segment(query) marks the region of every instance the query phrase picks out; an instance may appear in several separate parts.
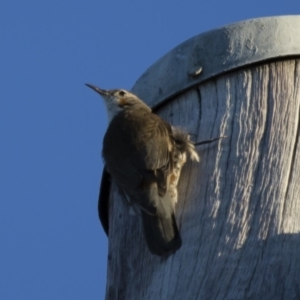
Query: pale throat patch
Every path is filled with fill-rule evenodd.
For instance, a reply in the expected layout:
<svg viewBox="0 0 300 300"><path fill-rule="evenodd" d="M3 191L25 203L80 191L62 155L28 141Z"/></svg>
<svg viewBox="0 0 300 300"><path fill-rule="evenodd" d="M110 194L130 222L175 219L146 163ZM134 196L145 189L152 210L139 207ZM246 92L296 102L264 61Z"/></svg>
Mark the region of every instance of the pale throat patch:
<svg viewBox="0 0 300 300"><path fill-rule="evenodd" d="M108 123L110 123L115 116L123 109L113 103L112 101L106 100L105 102L106 108L108 119Z"/></svg>

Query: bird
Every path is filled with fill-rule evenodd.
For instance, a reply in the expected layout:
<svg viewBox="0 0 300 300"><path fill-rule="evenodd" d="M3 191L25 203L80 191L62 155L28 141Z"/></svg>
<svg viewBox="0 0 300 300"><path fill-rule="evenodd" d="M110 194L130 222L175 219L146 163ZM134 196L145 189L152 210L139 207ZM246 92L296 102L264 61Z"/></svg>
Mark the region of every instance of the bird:
<svg viewBox="0 0 300 300"><path fill-rule="evenodd" d="M127 200L141 216L146 243L151 253L158 256L165 256L176 252L182 246L182 241L175 216L175 208L178 198L177 188L182 168L189 157L193 161L199 162L199 156L189 134L181 128L172 126L157 115L153 113L150 107L135 94L123 89L104 90L94 85L85 84L90 88L100 94L104 100L108 117L108 127L103 139L102 157L105 165L103 174L109 174ZM101 187L107 196L107 187L109 183L106 177L102 177ZM103 227L108 234L107 217L100 216Z"/></svg>

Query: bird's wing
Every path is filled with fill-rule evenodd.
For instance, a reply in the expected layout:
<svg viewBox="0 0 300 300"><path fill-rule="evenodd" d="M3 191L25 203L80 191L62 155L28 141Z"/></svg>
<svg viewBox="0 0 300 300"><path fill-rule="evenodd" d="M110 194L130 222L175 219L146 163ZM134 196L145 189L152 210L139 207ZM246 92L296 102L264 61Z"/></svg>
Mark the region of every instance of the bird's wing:
<svg viewBox="0 0 300 300"><path fill-rule="evenodd" d="M158 193L162 198L168 189L168 177L172 169L172 139L171 135L172 131L171 126L158 117L148 111L135 109L120 113L112 120L104 138L103 149L103 157L106 162L107 168L122 190L142 209L147 212L156 214L157 208L157 199L151 196L149 187L151 186L151 193ZM152 186L154 184L156 188Z"/></svg>
<svg viewBox="0 0 300 300"><path fill-rule="evenodd" d="M140 130L137 136L138 144L143 146L139 152L140 160L144 162L144 180L153 180L152 175L154 177L158 187L158 192L161 196L165 194L168 186L168 177L173 167L173 161L171 153L173 149L172 131L171 126L156 115L152 114L149 114L142 130Z"/></svg>
<svg viewBox="0 0 300 300"><path fill-rule="evenodd" d="M149 116L142 129L138 134L138 141L143 147L140 152L141 158L145 163L145 167L150 170L156 170L164 167L169 164L170 160L170 153L173 147L171 137L172 132L171 127L168 123L165 122L157 116L153 114L149 114Z"/></svg>

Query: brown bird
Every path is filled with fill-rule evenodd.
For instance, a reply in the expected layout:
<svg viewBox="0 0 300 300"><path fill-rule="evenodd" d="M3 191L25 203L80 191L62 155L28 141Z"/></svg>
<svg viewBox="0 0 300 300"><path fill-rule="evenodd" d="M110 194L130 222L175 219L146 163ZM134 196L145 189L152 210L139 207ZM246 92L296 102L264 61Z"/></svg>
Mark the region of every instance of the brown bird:
<svg viewBox="0 0 300 300"><path fill-rule="evenodd" d="M151 108L135 95L125 90L103 90L95 86L88 84L87 85L102 96L105 102L109 121L109 125L103 140L103 148L102 153L105 164L105 168L125 195L127 199L141 215L146 242L151 253L161 256L172 253L179 249L181 245L181 239L174 215L177 198L177 186L181 170L188 156L193 160L199 161L199 157L188 134L180 129L173 127L158 116L152 113ZM102 187L109 183L102 179Z"/></svg>

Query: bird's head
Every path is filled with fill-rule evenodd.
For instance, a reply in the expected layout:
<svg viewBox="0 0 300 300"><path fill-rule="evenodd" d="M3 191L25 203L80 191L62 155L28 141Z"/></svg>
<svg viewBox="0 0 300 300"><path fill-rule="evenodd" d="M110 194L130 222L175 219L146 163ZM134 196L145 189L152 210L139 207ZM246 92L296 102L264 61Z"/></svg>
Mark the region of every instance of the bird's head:
<svg viewBox="0 0 300 300"><path fill-rule="evenodd" d="M122 89L106 90L101 89L95 86L90 84L85 84L89 87L101 95L104 100L106 107L108 115L109 122L121 111L126 109L135 108L142 108L151 111L151 109L140 99L135 95L127 91Z"/></svg>

